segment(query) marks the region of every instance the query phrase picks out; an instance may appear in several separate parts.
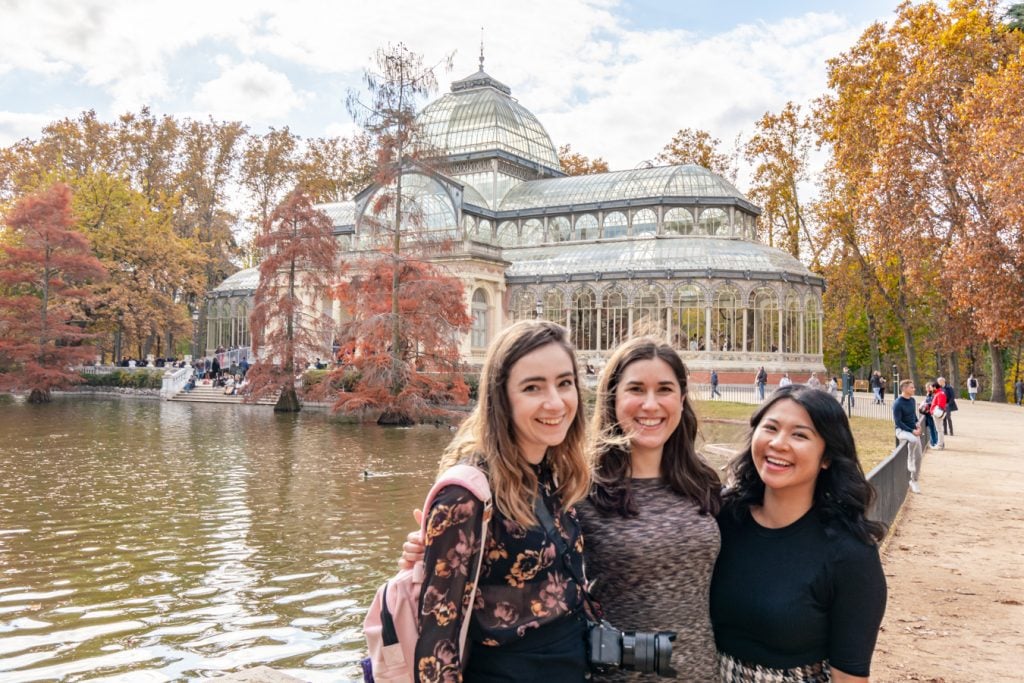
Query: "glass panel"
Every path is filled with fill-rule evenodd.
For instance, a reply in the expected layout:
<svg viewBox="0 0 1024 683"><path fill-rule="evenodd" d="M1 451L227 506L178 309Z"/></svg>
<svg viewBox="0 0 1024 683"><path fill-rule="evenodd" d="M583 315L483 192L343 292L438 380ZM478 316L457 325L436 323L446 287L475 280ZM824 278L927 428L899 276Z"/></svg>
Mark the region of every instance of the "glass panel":
<svg viewBox="0 0 1024 683"><path fill-rule="evenodd" d="M734 350L734 341L740 338L742 331L742 310L738 291L733 285L723 285L716 291L712 308L711 351L729 351Z"/></svg>
<svg viewBox="0 0 1024 683"><path fill-rule="evenodd" d="M800 306L797 298L795 294L790 294L786 296L784 323L782 334L782 348L785 353L798 353L800 350Z"/></svg>
<svg viewBox="0 0 1024 683"><path fill-rule="evenodd" d="M657 230L657 214L652 209L641 209L633 213L632 233L634 236L649 235L655 234Z"/></svg>
<svg viewBox="0 0 1024 683"><path fill-rule="evenodd" d="M503 247L515 247L518 243L518 232L516 223L511 221L507 221L500 224L497 241L497 244Z"/></svg>
<svg viewBox="0 0 1024 683"><path fill-rule="evenodd" d="M575 228L575 239L580 240L593 240L598 238L598 225L597 220L593 215L587 214L583 214L576 219Z"/></svg>
<svg viewBox="0 0 1024 683"><path fill-rule="evenodd" d="M492 222L486 219L480 219L477 226L477 235L479 240L490 243L494 240L494 235L492 229Z"/></svg>
<svg viewBox="0 0 1024 683"><path fill-rule="evenodd" d="M604 216L602 237L607 238L611 238L622 237L626 235L627 227L627 220L626 215L620 212L612 212Z"/></svg>
<svg viewBox="0 0 1024 683"><path fill-rule="evenodd" d="M544 319L563 325L565 324L565 308L562 293L558 290L549 290L544 294L543 301L543 311L542 315Z"/></svg>
<svg viewBox="0 0 1024 683"><path fill-rule="evenodd" d="M700 234L725 236L729 234L729 228L728 215L725 210L718 208L710 208L701 210L699 226Z"/></svg>
<svg viewBox="0 0 1024 683"><path fill-rule="evenodd" d="M672 322L674 332L673 343L676 348L691 351L705 350L705 315L703 295L699 288L692 286L686 286L678 291Z"/></svg>
<svg viewBox="0 0 1024 683"><path fill-rule="evenodd" d="M805 353L819 355L823 352L820 345L820 333L819 333L821 322L819 317L821 308L816 295L809 295L806 302L805 323Z"/></svg>
<svg viewBox="0 0 1024 683"><path fill-rule="evenodd" d="M524 223L520 243L521 246L535 246L540 244L543 240L543 225L541 221L537 219L530 219Z"/></svg>
<svg viewBox="0 0 1024 683"><path fill-rule="evenodd" d="M597 350L597 318L596 297L593 291L588 288L579 290L573 294L573 305L571 323L572 342L578 351L590 351Z"/></svg>
<svg viewBox="0 0 1024 683"><path fill-rule="evenodd" d="M693 214L688 209L677 207L667 210L664 217L664 234L685 235L693 234L694 224Z"/></svg>
<svg viewBox="0 0 1024 683"><path fill-rule="evenodd" d="M628 306L626 296L617 288L613 288L605 293L602 315L603 319L602 344L605 349L612 349L628 337Z"/></svg>
<svg viewBox="0 0 1024 683"><path fill-rule="evenodd" d="M564 217L555 217L548 220L548 227L549 241L554 242L570 241L571 237L571 226L568 218Z"/></svg>
<svg viewBox="0 0 1024 683"><path fill-rule="evenodd" d="M474 293L472 299L472 313L471 344L473 348L485 348L489 340L488 309L488 305L486 293L481 289L477 289Z"/></svg>
<svg viewBox="0 0 1024 683"><path fill-rule="evenodd" d="M513 293L510 306L509 317L513 322L517 321L534 319L536 316L535 300L532 294L526 290L520 290Z"/></svg>
<svg viewBox="0 0 1024 683"><path fill-rule="evenodd" d="M632 336L650 335L664 338L664 329L666 317L666 312L661 291L656 286L646 286L640 290L634 298L634 310Z"/></svg>
<svg viewBox="0 0 1024 683"><path fill-rule="evenodd" d="M779 338L779 303L777 294L769 288L763 287L754 291L751 298L750 323L749 331L751 338L748 343L748 349L753 352L761 353L778 351Z"/></svg>

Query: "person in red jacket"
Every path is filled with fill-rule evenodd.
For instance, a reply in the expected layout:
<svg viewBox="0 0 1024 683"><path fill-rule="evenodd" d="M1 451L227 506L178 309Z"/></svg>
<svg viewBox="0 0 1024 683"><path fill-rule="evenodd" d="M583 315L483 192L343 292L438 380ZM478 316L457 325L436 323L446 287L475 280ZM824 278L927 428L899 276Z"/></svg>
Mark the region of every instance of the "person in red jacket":
<svg viewBox="0 0 1024 683"><path fill-rule="evenodd" d="M944 416L948 409L947 398L938 381L931 384L933 391L933 398L931 404L930 413L937 424ZM944 434L936 428L938 438L937 449L944 449ZM937 411L942 411L938 415Z"/></svg>

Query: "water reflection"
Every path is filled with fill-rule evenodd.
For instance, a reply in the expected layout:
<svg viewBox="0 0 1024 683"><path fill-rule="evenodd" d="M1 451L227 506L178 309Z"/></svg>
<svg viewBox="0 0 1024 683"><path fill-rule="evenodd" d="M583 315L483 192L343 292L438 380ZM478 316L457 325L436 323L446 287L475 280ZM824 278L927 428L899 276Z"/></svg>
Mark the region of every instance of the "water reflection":
<svg viewBox="0 0 1024 683"><path fill-rule="evenodd" d="M386 430L339 425L320 413L278 417L261 408L181 405L151 401L59 399L47 408L7 403L0 407L0 479L5 483L0 505L0 679L5 681L62 680L168 681L203 677L257 663L267 663L315 682L354 679L360 649L362 612L377 584L393 571L394 552L411 521L408 511L420 501L450 433L432 428ZM364 480L364 469L380 475Z"/></svg>
<svg viewBox="0 0 1024 683"><path fill-rule="evenodd" d="M46 408L0 401L0 593L0 680L11 683L40 680L156 682L203 678L262 662L311 682L354 680L363 647L360 621L377 585L393 572L395 552L412 522L409 511L421 503L450 432L433 428L383 429L339 424L320 412L278 416L261 407L180 404L141 400L60 398Z"/></svg>

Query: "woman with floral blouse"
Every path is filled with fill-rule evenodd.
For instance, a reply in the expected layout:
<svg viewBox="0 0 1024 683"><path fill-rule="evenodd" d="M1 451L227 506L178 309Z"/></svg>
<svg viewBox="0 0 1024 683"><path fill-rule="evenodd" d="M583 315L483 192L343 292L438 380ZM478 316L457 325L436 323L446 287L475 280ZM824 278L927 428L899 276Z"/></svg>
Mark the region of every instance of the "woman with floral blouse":
<svg viewBox="0 0 1024 683"><path fill-rule="evenodd" d="M416 680L423 683L462 681L482 682L522 680L568 683L584 680L586 669L581 589L571 577L570 569L582 575L583 538L572 506L587 494L590 479L584 453L585 428L575 355L563 327L544 321L523 321L504 330L490 346L481 375L478 403L442 456L441 471L460 461L475 465L487 474L494 502L475 605L469 610L470 572L481 549L477 536L485 506L466 489L453 485L440 491L428 514L420 613L421 633L416 646ZM553 518L570 552L562 558L534 515L537 496ZM471 619L465 661L459 661L458 636L465 618Z"/></svg>

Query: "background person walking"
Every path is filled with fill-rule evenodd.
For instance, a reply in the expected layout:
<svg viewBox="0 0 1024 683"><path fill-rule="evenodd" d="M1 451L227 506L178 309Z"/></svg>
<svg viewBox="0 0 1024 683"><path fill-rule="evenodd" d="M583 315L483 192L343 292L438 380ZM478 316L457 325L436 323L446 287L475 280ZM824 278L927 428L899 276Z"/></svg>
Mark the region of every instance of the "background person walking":
<svg viewBox="0 0 1024 683"><path fill-rule="evenodd" d="M900 381L900 394L893 403L893 414L897 441L907 442L907 463L910 474L910 489L918 495L921 491L918 483L922 456L922 450L920 440L920 429L917 424L916 405L913 397L915 388L912 380L908 379Z"/></svg>
<svg viewBox="0 0 1024 683"><path fill-rule="evenodd" d="M944 377L938 377L937 382L946 399L945 412L942 419L943 435L954 436L951 413L959 409L956 402L956 393L952 385L948 383Z"/></svg>
<svg viewBox="0 0 1024 683"><path fill-rule="evenodd" d="M711 390L711 394L710 398L714 399L717 395L721 399L721 395L718 389L719 380L717 372L714 368L711 372L710 381Z"/></svg>
<svg viewBox="0 0 1024 683"><path fill-rule="evenodd" d="M854 376L852 371L848 367L844 366L842 376L842 394L844 403L848 402L848 407L852 410L854 406Z"/></svg>

